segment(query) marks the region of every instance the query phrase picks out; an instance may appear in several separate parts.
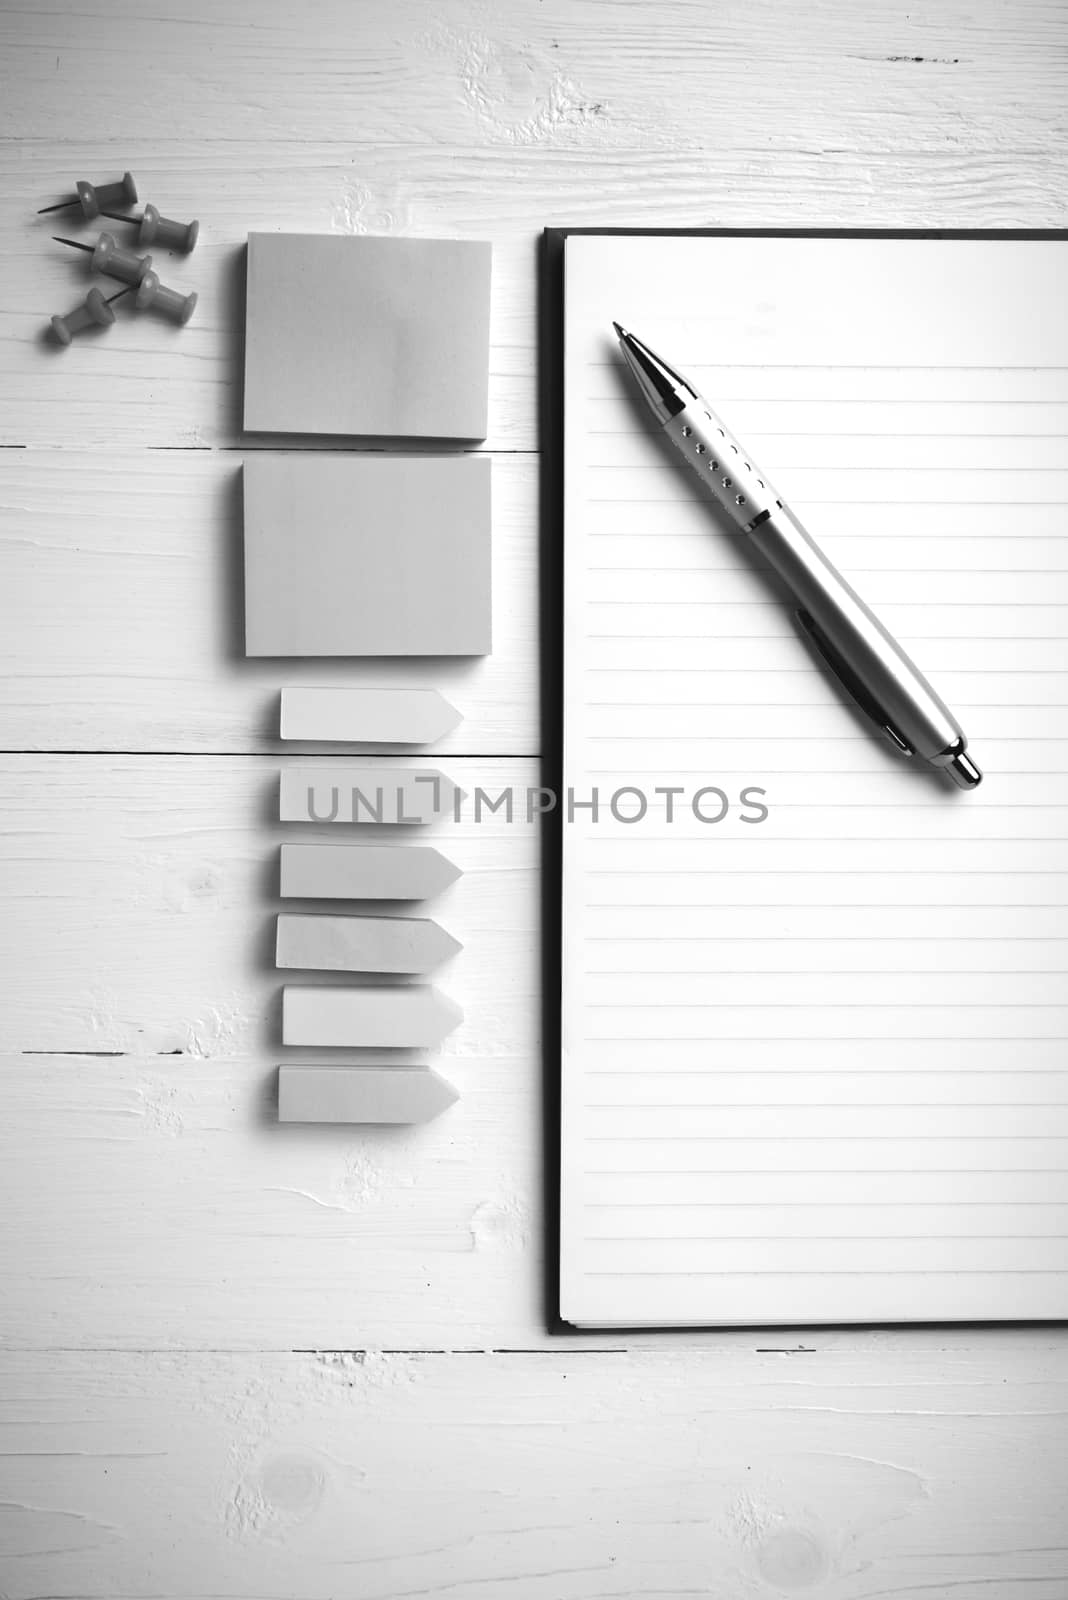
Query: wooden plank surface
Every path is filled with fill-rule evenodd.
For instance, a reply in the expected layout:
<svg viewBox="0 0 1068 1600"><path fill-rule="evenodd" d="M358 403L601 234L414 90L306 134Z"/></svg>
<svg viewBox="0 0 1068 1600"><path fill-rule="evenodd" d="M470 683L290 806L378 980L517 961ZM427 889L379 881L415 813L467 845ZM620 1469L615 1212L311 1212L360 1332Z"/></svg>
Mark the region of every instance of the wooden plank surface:
<svg viewBox="0 0 1068 1600"><path fill-rule="evenodd" d="M3 9L0 42L9 65L1 131L14 138L78 141L100 126L106 109L108 136L125 144L152 134L161 105L169 113L159 140L238 139L285 146L309 136L367 150L450 143L481 150L552 146L596 156L615 147L683 152L698 148L884 151L891 143L925 152L948 142L996 154L1041 148L1063 86L1063 18L1059 6L1036 0L1013 6L940 4L916 11L894 0L869 0L863 7L827 0L801 6L761 0L730 8L666 0L653 7L624 0L553 0L489 8L466 0L392 0L316 0L301 14L279 0L194 0L146 12L135 0L83 1L48 9L8 2ZM361 176L374 189L376 167Z"/></svg>
<svg viewBox="0 0 1068 1600"><path fill-rule="evenodd" d="M545 1332L536 836L499 819L422 831L466 873L429 909L465 946L435 980L465 1008L465 1024L434 1059L463 1098L422 1129L278 1128L272 1102L281 979L271 965L277 841L335 832L276 824L277 705L283 682L439 687L465 716L432 758L467 787L538 781L536 239L545 224L1063 226L1068 13L1050 0L909 8L902 0L521 0L494 7L471 0L187 0L144 8L136 0L0 1L0 547L0 785L5 1001L1 1015L0 1594L136 1600L531 1597L820 1595L821 1600L1064 1600L1064 1424L1068 1342L1059 1329L839 1330L554 1339ZM250 441L239 434L243 240L255 227L493 238L489 451L494 455L495 654L483 663L318 665L242 660L235 467ZM203 241L164 278L201 294L188 330L123 318L107 337L53 353L39 330L85 290L78 260L32 212L78 179L115 177L127 165L167 215L201 218Z"/></svg>
<svg viewBox="0 0 1068 1600"><path fill-rule="evenodd" d="M300 1600L517 1597L521 1600L698 1597L751 1600L798 1594L840 1600L936 1595L951 1600L1064 1600L1068 1566L1061 1531L1068 1481L1062 1444L1066 1373L1063 1351L1045 1335L1006 1334L997 1350L948 1352L919 1334L907 1351L776 1353L706 1349L680 1360L676 1351L445 1354L304 1352L284 1355L11 1353L0 1476L0 1541L10 1553L4 1588L11 1600L47 1595L181 1595L184 1600ZM1026 1384L1005 1384L1005 1367L1027 1375Z"/></svg>

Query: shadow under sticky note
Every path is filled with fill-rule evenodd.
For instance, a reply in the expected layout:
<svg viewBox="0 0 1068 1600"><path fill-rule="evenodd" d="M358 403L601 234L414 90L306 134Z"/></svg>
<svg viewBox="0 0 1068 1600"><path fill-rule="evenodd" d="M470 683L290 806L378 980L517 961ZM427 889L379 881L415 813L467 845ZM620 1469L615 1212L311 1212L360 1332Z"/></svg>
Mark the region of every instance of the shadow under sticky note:
<svg viewBox="0 0 1068 1600"><path fill-rule="evenodd" d="M490 465L485 456L332 456L317 452L300 455L258 452L245 459L243 470L245 602L245 651L247 656L474 656L488 654L491 647Z"/></svg>
<svg viewBox="0 0 1068 1600"><path fill-rule="evenodd" d="M244 406L244 429L269 432L479 440L486 435L491 247L488 242L384 237L251 233L248 242Z"/></svg>

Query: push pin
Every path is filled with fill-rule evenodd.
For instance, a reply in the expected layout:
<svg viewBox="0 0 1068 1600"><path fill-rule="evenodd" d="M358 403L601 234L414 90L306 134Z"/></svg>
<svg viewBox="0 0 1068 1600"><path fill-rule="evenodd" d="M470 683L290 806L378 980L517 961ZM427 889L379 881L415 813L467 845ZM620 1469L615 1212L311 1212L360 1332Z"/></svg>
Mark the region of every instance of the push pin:
<svg viewBox="0 0 1068 1600"><path fill-rule="evenodd" d="M40 209L37 214L44 214L80 206L85 220L94 220L110 206L135 204L138 198L135 181L130 172L126 170L121 181L96 187L85 181L80 181L75 184L76 193L74 197L51 206Z"/></svg>
<svg viewBox="0 0 1068 1600"><path fill-rule="evenodd" d="M155 244L187 254L192 252L197 241L199 230L199 222L195 220L185 224L163 217L154 205L146 203L141 217L133 215L127 216L104 210L102 215L116 221L140 225L140 230L137 242L139 247Z"/></svg>
<svg viewBox="0 0 1068 1600"><path fill-rule="evenodd" d="M132 285L139 284L151 268L151 256L138 256L132 251L119 247L113 235L106 231L99 235L95 246L55 236L55 240L90 254L91 258L90 269Z"/></svg>
<svg viewBox="0 0 1068 1600"><path fill-rule="evenodd" d="M186 295L163 285L154 271L148 270L136 290L135 305L138 310L152 308L183 327L191 319L197 303L197 295L194 291Z"/></svg>
<svg viewBox="0 0 1068 1600"><path fill-rule="evenodd" d="M107 326L115 323L115 314L111 308L113 302L130 292L129 286L106 299L98 288L94 287L89 290L83 303L64 316L54 315L50 320L51 330L57 342L63 346L69 346L76 335L93 326Z"/></svg>

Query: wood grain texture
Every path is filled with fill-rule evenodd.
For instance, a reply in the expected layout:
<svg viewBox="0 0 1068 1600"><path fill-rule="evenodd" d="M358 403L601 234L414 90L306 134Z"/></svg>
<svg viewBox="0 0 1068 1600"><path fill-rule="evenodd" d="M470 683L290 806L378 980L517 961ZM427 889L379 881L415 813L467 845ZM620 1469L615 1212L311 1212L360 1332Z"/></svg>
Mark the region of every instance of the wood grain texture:
<svg viewBox="0 0 1068 1600"><path fill-rule="evenodd" d="M0 1540L10 1553L4 1589L11 1600L58 1594L225 1600L439 1597L443 1600L587 1600L715 1596L743 1600L802 1594L828 1599L1064 1600L1068 1562L1058 1531L1068 1486L1062 1442L1066 1359L1046 1336L1010 1335L996 1352L954 1353L920 1346L907 1352L781 1354L724 1350L521 1354L298 1353L281 1355L12 1353L0 1487ZM1025 1388L1004 1384L1005 1362L1028 1375Z"/></svg>
<svg viewBox="0 0 1068 1600"><path fill-rule="evenodd" d="M0 1307L0 1339L5 1347L126 1349L467 1348L543 1346L539 1172L535 1138L540 1123L538 1063L529 1055L466 1056L461 1032L429 1060L462 1095L447 1117L419 1128L281 1127L276 1120L276 1065L281 1059L323 1062L323 1051L274 1051L240 1056L37 1054L2 1057L6 1214L0 1261L7 1289Z"/></svg>
<svg viewBox="0 0 1068 1600"><path fill-rule="evenodd" d="M0 1177L7 1225L0 1236L0 1593L145 1600L318 1600L322 1597L556 1600L710 1594L736 1600L800 1593L841 1600L1064 1600L1068 1587L1063 1529L1066 1339L1060 1330L865 1330L550 1338L543 1329L536 839L529 828L431 830L466 872L431 908L465 947L436 980L464 1006L467 1021L435 1060L463 1094L446 1118L419 1129L279 1128L273 1119L280 977L270 969L278 839L310 833L272 822L281 683L423 684L444 690L466 719L433 753L433 763L472 782L537 781L535 240L546 224L1064 225L1068 15L1055 0L909 6L905 0L514 0L223 0L67 0L53 7L0 1L0 511L3 698L0 836L8 894L2 937ZM494 452L495 655L484 663L349 669L242 662L234 470L242 448L240 357L244 237L253 228L483 237L494 240L488 451ZM34 208L127 165L168 216L201 218L203 241L164 278L201 295L188 330L122 317L109 334L54 353L40 327L79 298L86 281Z"/></svg>
<svg viewBox="0 0 1068 1600"><path fill-rule="evenodd" d="M147 13L133 0L75 0L60 11L7 2L0 39L10 70L1 129L17 139L59 138L76 145L108 115L107 135L129 149L168 107L167 136L183 146L200 137L288 145L327 139L378 155L382 148L448 143L477 150L558 147L588 158L607 149L792 148L853 150L940 147L948 138L970 150L1040 149L1063 86L1063 14L1051 3L961 5L947 0L918 12L901 0L871 0L859 7L826 0L804 5L758 0L742 7L664 0L654 7L617 0L489 5L470 0L393 0L316 0L300 15L279 0L231 0L223 7L201 0ZM140 81L129 69L152 66ZM57 173L47 191L64 190Z"/></svg>

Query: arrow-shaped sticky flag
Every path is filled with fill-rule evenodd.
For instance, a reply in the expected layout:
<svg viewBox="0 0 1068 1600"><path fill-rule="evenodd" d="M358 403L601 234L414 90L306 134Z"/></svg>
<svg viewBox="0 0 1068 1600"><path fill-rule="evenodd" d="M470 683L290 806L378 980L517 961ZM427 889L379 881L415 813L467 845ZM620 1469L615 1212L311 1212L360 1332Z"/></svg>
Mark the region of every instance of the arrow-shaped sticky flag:
<svg viewBox="0 0 1068 1600"><path fill-rule="evenodd" d="M428 919L366 916L311 915L283 913L277 917L276 966L283 968L381 973L423 974L430 971L463 947L436 922Z"/></svg>
<svg viewBox="0 0 1068 1600"><path fill-rule="evenodd" d="M280 893L283 898L361 899L399 901L430 899L444 890L461 876L461 871L435 848L422 846L355 844L283 844L280 851Z"/></svg>
<svg viewBox="0 0 1068 1600"><path fill-rule="evenodd" d="M458 1099L456 1088L434 1070L425 1066L375 1065L352 1066L286 1065L279 1068L278 1097L278 1117L281 1122L412 1124L430 1121Z"/></svg>
<svg viewBox="0 0 1068 1600"><path fill-rule="evenodd" d="M283 991L283 1044L290 1046L317 1047L386 1048L424 1047L438 1044L463 1021L460 1008L429 984L382 987L339 987L287 986Z"/></svg>
<svg viewBox="0 0 1068 1600"><path fill-rule="evenodd" d="M296 686L281 689L280 737L284 740L412 745L431 744L456 727L462 719L456 708L435 689L401 688L369 688Z"/></svg>

